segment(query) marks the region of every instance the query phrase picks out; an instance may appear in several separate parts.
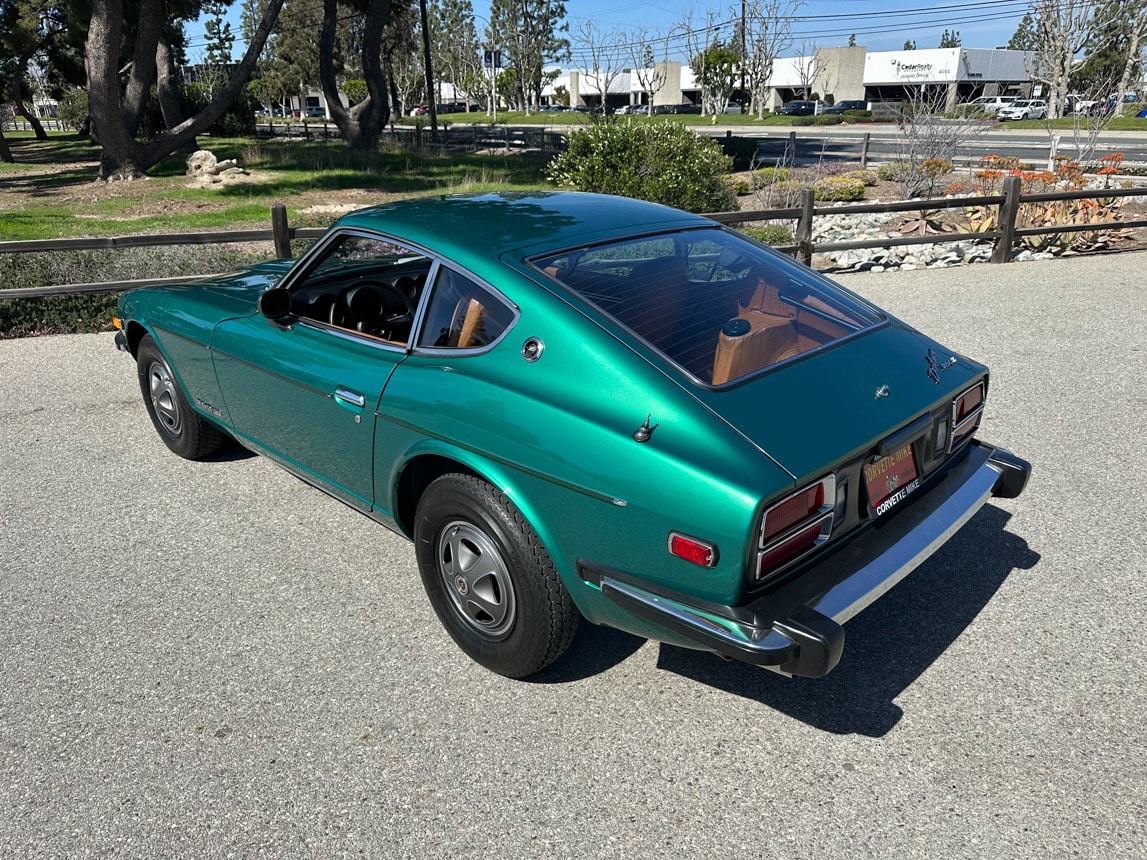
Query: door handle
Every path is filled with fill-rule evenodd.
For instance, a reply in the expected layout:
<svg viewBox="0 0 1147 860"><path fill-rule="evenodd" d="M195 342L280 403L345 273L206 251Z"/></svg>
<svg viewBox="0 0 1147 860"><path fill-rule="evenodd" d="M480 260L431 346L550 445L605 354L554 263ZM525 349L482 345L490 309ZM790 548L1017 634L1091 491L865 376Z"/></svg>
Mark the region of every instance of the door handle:
<svg viewBox="0 0 1147 860"><path fill-rule="evenodd" d="M340 387L335 390L333 398L337 404L349 409L363 409L365 405L365 397L361 394L345 388Z"/></svg>

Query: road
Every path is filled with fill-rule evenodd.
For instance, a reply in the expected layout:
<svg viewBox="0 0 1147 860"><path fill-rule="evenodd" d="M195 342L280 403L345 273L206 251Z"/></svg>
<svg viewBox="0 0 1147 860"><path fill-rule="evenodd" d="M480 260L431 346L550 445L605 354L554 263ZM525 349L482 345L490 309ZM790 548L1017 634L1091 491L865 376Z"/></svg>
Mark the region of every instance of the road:
<svg viewBox="0 0 1147 860"><path fill-rule="evenodd" d="M822 160L860 161L865 133L870 135L869 160L876 162L892 162L904 157L903 139L893 124L862 125L790 128L771 126L753 130L735 126L705 130L719 137L730 131L735 135L754 137L760 141L759 160L767 165L784 163L790 132L796 132L795 164L810 165ZM1046 163L1051 152L1052 134L1044 129L991 129L966 140L958 147L956 163L977 165L983 156L991 154L1016 157L1025 163L1037 165ZM1078 158L1082 149L1094 144L1094 158L1116 151L1123 154L1128 165L1147 166L1147 132L1102 130L1092 141L1085 127L1075 131L1068 129L1055 130L1057 154Z"/></svg>
<svg viewBox="0 0 1147 860"><path fill-rule="evenodd" d="M438 625L421 591L410 545L259 458L233 453L202 464L169 455L148 423L130 363L103 334L0 342L0 857L160 857L660 858L664 857L1141 858L1147 855L1147 583L1143 531L1147 306L1142 288L1147 252L1035 263L847 276L845 284L994 369L984 435L1032 460L1036 473L1024 497L993 502L924 566L850 624L843 663L823 681L798 681L606 630L585 628L569 655L533 683L505 680L466 660Z"/></svg>

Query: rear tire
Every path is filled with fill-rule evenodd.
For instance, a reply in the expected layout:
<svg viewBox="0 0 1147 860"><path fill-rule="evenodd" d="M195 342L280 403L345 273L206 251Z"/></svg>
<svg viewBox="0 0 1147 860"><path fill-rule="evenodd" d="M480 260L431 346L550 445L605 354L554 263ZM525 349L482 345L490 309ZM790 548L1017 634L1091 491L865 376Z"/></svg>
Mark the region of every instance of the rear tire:
<svg viewBox="0 0 1147 860"><path fill-rule="evenodd" d="M218 451L225 439L224 435L206 419L191 408L166 359L151 336L147 334L140 342L137 352L137 370L141 392L151 420L161 438L170 450L182 457L193 460L200 459Z"/></svg>
<svg viewBox="0 0 1147 860"><path fill-rule="evenodd" d="M488 483L471 475L449 474L435 480L424 493L417 508L414 537L421 578L433 608L449 634L469 657L495 672L515 679L529 676L551 664L567 650L577 630L580 615L537 534L509 499Z"/></svg>

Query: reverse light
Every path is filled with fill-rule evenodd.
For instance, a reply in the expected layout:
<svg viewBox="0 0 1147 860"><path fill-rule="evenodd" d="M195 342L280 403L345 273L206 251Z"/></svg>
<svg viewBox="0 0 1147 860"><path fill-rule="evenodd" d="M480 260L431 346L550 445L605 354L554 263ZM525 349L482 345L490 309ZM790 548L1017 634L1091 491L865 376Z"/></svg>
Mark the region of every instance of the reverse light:
<svg viewBox="0 0 1147 860"><path fill-rule="evenodd" d="M700 566L710 568L716 565L718 558L718 548L713 544L675 532L669 534L668 545L669 552L675 556Z"/></svg>
<svg viewBox="0 0 1147 860"><path fill-rule="evenodd" d="M780 572L806 555L829 539L834 519L834 509L840 501L837 497L835 475L829 475L816 482L798 490L768 508L762 518L756 576L758 583Z"/></svg>
<svg viewBox="0 0 1147 860"><path fill-rule="evenodd" d="M983 412L985 396L985 388L982 381L963 392L953 401L952 412L952 425L951 436L948 448L949 453L957 448L972 436L979 427Z"/></svg>

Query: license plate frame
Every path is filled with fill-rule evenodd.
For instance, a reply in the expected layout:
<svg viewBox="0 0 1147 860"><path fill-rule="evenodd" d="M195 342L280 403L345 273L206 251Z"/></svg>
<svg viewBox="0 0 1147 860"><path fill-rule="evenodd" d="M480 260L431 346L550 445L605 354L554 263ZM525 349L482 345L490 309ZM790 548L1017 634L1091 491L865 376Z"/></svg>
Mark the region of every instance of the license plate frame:
<svg viewBox="0 0 1147 860"><path fill-rule="evenodd" d="M916 461L914 445L910 443L888 455L873 462L864 464L862 471L868 498L869 511L876 516L881 516L895 507L920 487L919 469Z"/></svg>

